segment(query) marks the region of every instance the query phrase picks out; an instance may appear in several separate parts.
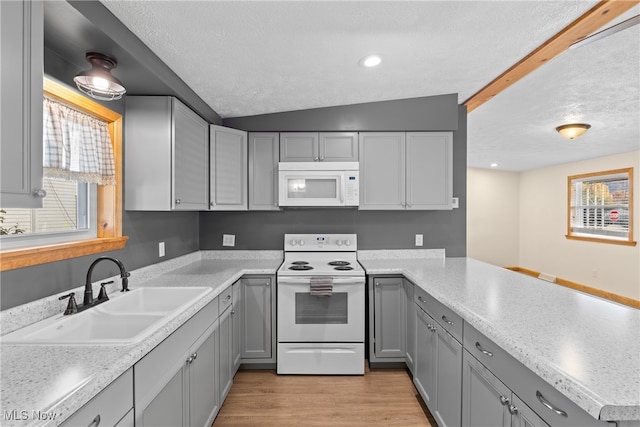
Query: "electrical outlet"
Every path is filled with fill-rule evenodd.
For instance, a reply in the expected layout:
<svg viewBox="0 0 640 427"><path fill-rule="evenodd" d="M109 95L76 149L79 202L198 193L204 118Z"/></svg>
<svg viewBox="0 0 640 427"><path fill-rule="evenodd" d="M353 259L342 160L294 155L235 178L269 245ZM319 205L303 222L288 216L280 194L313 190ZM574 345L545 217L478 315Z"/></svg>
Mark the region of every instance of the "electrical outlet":
<svg viewBox="0 0 640 427"><path fill-rule="evenodd" d="M159 256L160 257L164 257L165 255L165 242L159 242L158 250Z"/></svg>
<svg viewBox="0 0 640 427"><path fill-rule="evenodd" d="M235 246L235 235L231 235L223 234L223 241L222 245L224 246L228 246L232 247Z"/></svg>
<svg viewBox="0 0 640 427"><path fill-rule="evenodd" d="M452 208L457 209L455 208L459 208L459 198L457 197L453 197L452 200Z"/></svg>
<svg viewBox="0 0 640 427"><path fill-rule="evenodd" d="M415 246L423 246L423 235L421 234L416 234L415 237Z"/></svg>

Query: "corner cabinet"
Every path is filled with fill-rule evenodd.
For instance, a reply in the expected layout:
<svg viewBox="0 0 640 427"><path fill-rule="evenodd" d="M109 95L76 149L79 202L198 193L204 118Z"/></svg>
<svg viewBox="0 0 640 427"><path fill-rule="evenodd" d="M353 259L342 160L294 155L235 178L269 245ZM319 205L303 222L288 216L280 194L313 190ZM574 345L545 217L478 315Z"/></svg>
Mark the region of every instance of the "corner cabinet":
<svg viewBox="0 0 640 427"><path fill-rule="evenodd" d="M210 206L210 210L225 211L232 211L247 210L248 206L247 185L248 163L247 148L247 132L216 125L210 125Z"/></svg>
<svg viewBox="0 0 640 427"><path fill-rule="evenodd" d="M125 134L125 209L145 211L197 210L207 210L209 206L209 124L176 98L167 96L126 96Z"/></svg>
<svg viewBox="0 0 640 427"><path fill-rule="evenodd" d="M405 348L406 328L405 324L406 302L404 286L402 277L372 277L369 281L370 317L369 324L373 326L370 338L370 363L387 362L405 362Z"/></svg>
<svg viewBox="0 0 640 427"><path fill-rule="evenodd" d="M279 133L275 132L263 133L248 133L248 149L249 153L248 158L249 165L248 206L249 210L259 210L268 211L279 210L278 201L278 175L279 149L280 140Z"/></svg>
<svg viewBox="0 0 640 427"><path fill-rule="evenodd" d="M0 1L0 38L1 42L0 57L1 70L0 75L0 92L2 93L0 111L0 139L2 143L0 147L0 194L3 208L41 208L43 196L43 150L42 137L43 117L42 98L43 94L44 38L43 1Z"/></svg>
<svg viewBox="0 0 640 427"><path fill-rule="evenodd" d="M453 132L376 132L359 134L360 182L360 210L452 210L453 184Z"/></svg>
<svg viewBox="0 0 640 427"><path fill-rule="evenodd" d="M358 134L355 132L324 132L320 133L306 132L290 132L288 133L280 133L280 161L287 162L311 162L316 161L339 162L343 161L350 162L358 161Z"/></svg>

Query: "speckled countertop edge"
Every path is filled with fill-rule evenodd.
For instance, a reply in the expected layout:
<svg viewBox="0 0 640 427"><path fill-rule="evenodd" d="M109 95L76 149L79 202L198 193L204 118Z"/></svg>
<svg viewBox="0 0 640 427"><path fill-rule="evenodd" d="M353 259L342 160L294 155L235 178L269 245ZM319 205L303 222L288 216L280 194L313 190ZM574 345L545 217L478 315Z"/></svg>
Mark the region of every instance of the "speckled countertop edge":
<svg viewBox="0 0 640 427"><path fill-rule="evenodd" d="M3 419L0 424L22 426L58 426L143 357L196 313L212 301L226 288L245 275L275 274L282 261L282 251L238 251L234 254L224 254L228 251L201 251L132 271L130 287L168 286L165 279L174 275L182 280L182 286L212 286L212 291L180 313L173 314L154 332L139 343L126 345L66 346L28 345L0 344L2 367L0 374L2 411L37 411L56 414L55 418L47 420L29 419L12 421ZM11 328L4 325L5 320L11 325L27 325L47 318L54 304L55 314L60 313L60 303L55 295L2 312L3 335ZM69 360L75 361L71 368L83 373L84 379L66 394L51 401L46 401L48 380L56 375L61 366L69 369ZM192 274L189 268L207 270L205 274ZM207 271L212 268L221 272L213 273ZM180 275L181 271L191 274ZM28 358L29 364L23 364Z"/></svg>
<svg viewBox="0 0 640 427"><path fill-rule="evenodd" d="M359 258L368 275L383 274L402 275L458 314L467 322L509 353L517 360L547 382L552 385L580 407L596 419L611 420L625 420L638 421L640 417L640 400L638 405L612 405L602 400L596 392L585 387L535 351L531 351L513 340L496 326L458 302L452 299L443 289L435 287L420 274L423 262L415 256L403 258L394 257L386 258L381 256L368 259ZM470 262L485 264L469 258L445 258L438 264L444 266L452 260L464 260ZM522 278L517 280L529 280L533 279L511 272L506 272L515 277ZM486 265L490 268L504 270L499 267ZM479 276L478 283L483 279ZM428 261L423 257L422 261Z"/></svg>

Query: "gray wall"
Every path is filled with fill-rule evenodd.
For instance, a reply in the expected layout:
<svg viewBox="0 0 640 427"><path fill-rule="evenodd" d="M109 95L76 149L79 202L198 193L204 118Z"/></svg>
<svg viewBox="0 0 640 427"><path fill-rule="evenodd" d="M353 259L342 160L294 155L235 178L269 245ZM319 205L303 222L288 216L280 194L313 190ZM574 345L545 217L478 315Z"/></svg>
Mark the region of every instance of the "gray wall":
<svg viewBox="0 0 640 427"><path fill-rule="evenodd" d="M247 130L302 130L299 123L304 123L304 129L325 130L344 130L344 116L335 112L344 113L347 107L351 122L367 123L369 127L348 130L394 130L398 118L404 119L403 130L420 130L424 131L453 130L454 162L453 192L455 197L459 197L460 208L449 211L360 211L348 208L330 209L288 209L276 212L200 212L200 249L230 249L222 246L222 234L236 234L236 249L275 249L282 250L284 233L358 233L359 249L393 249L414 248L415 234L424 234L424 248L445 248L447 256L466 256L466 160L467 122L466 107L456 105L452 114L450 108L451 96L443 96L376 103L374 111L369 104L364 104L361 110L357 106L339 107L323 109L322 114L316 115L318 109L269 115L270 120L266 121L264 116L258 116L225 120L225 125ZM444 111L450 112L440 123L428 117L440 117L436 112L442 102ZM422 108L416 113L417 106Z"/></svg>

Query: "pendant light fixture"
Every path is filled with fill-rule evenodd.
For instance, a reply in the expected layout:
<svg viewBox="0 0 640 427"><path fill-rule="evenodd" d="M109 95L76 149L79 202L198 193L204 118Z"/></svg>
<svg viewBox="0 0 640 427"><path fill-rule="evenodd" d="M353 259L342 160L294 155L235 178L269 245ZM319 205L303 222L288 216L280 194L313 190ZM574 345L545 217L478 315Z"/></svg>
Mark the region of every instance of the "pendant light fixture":
<svg viewBox="0 0 640 427"><path fill-rule="evenodd" d="M556 127L556 130L559 134L568 139L574 139L579 137L585 133L592 125L581 123L576 123L574 124L569 124L563 125Z"/></svg>
<svg viewBox="0 0 640 427"><path fill-rule="evenodd" d="M91 97L100 100L108 101L121 99L126 92L125 88L119 80L111 74L111 70L117 67L117 62L115 59L103 54L95 52L86 52L86 60L91 63L92 68L90 70L82 71L75 76L74 80L79 90Z"/></svg>

